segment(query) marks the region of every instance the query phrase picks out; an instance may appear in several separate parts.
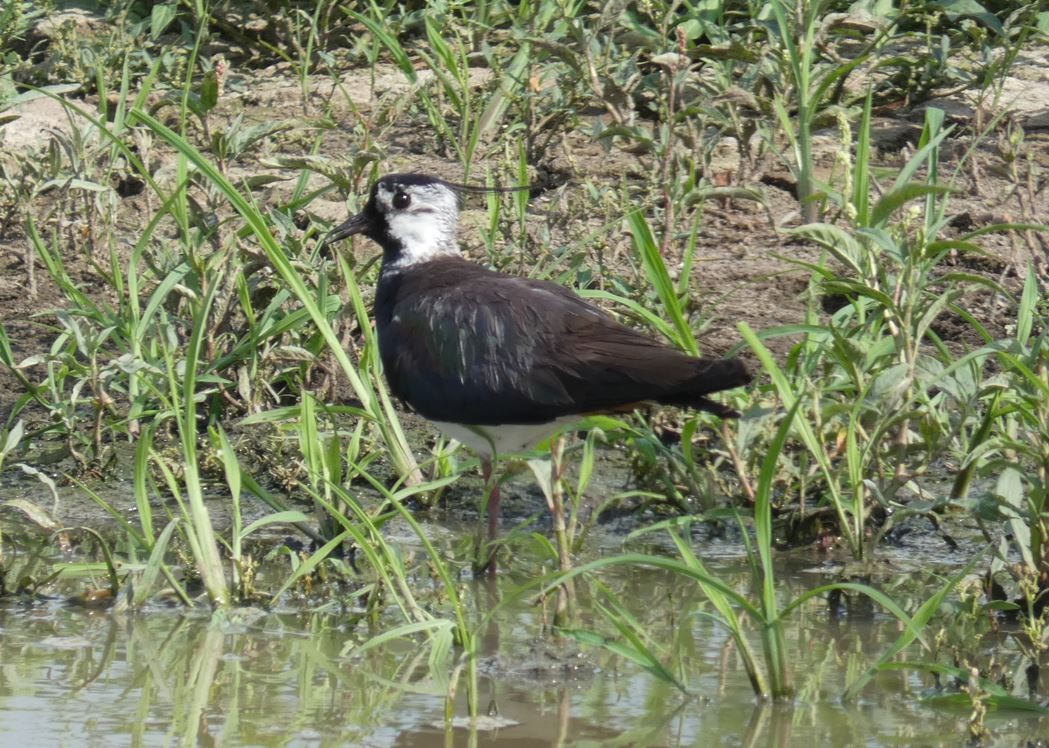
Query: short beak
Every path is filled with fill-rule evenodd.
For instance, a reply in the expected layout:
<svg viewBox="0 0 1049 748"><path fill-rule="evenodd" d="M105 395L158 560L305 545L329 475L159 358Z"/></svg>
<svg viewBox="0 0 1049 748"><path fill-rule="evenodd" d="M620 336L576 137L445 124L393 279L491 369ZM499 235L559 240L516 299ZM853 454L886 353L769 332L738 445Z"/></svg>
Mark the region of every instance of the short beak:
<svg viewBox="0 0 1049 748"><path fill-rule="evenodd" d="M369 225L369 220L365 212L361 212L331 230L325 238L322 246L327 247L336 242L352 235L359 234L365 232Z"/></svg>

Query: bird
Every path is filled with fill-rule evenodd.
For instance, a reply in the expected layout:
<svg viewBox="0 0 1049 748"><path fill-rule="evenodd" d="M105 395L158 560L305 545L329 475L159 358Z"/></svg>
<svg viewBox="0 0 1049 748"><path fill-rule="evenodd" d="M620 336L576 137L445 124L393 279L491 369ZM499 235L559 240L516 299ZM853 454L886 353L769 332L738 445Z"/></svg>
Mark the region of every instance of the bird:
<svg viewBox="0 0 1049 748"><path fill-rule="evenodd" d="M488 189L457 184L422 173L394 173L375 180L362 210L331 230L323 241L325 247L359 233L380 245L382 256L374 303L374 319L383 371L391 393L443 433L478 453L489 494L487 512L489 541L498 536L500 501L498 485L492 482L493 461L499 456L530 451L542 441L590 414L631 411L646 402L708 411L724 418L739 416L732 408L708 398L710 394L746 385L752 378L740 359L695 357L624 324L561 284L507 274L468 260L462 253L457 239L460 195Z"/></svg>

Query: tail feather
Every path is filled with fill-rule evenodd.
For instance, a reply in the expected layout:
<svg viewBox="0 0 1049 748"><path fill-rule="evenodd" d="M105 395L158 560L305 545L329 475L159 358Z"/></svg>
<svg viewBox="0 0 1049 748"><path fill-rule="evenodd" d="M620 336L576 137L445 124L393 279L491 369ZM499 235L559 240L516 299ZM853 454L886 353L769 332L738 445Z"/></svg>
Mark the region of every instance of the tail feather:
<svg viewBox="0 0 1049 748"><path fill-rule="evenodd" d="M734 418L740 415L737 411L723 404L708 399L706 395L746 385L753 379L743 362L737 358L727 359L696 359L697 367L696 375L675 392L658 399L661 403L711 412L723 418Z"/></svg>
<svg viewBox="0 0 1049 748"><path fill-rule="evenodd" d="M752 378L744 363L738 357L729 359L698 359L699 365L697 375L689 384L690 390L695 394L702 395L742 386L751 382Z"/></svg>

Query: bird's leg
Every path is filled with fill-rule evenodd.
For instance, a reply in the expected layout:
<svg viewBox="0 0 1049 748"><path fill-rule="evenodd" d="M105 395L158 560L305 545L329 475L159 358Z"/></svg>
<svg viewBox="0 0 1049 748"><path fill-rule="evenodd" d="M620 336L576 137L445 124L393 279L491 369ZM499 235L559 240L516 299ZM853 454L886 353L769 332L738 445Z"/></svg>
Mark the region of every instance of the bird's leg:
<svg viewBox="0 0 1049 748"><path fill-rule="evenodd" d="M500 487L494 473L492 459L481 457L482 474L485 480L487 524L487 547L488 559L484 567L487 574L493 575L497 572L496 551L495 542L498 536L501 507Z"/></svg>

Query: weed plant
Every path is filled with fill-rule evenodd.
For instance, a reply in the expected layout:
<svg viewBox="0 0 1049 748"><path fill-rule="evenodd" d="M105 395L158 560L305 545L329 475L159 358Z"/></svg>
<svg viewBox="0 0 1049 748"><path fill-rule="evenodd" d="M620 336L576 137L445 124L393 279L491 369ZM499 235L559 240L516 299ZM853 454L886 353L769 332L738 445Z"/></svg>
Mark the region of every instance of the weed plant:
<svg viewBox="0 0 1049 748"><path fill-rule="evenodd" d="M314 599L314 591L347 588L367 633L345 651L357 658L401 638L418 642L451 719L456 689L464 687L471 716L479 714L478 665L484 631L501 606L476 615L462 579L470 554L436 545L408 507L432 503L471 463L441 441L428 452L410 441L382 377L368 306L376 263L362 257L323 258L317 246L331 219L314 213L324 201L357 196L376 174L412 166L397 138L414 131L414 146L465 180L545 188L581 171L548 211L522 191L488 196L478 248L497 268L574 284L590 299L692 354L700 354L708 320L694 281L705 271L700 236L712 207L753 204L782 231L785 258L805 280L806 317L782 328L737 330L763 377L750 392L731 395L744 418L719 430L709 414L596 416L562 458L579 465L575 484L541 486L557 513L554 543L536 534L540 572L508 589L505 604L574 581L601 620L584 626L565 608L555 616L563 634L624 656L671 686L689 691L689 676L601 574L610 567L657 567L694 586L729 632L756 696L785 700L797 693L784 626L805 600L844 593L866 595L901 622L899 638L880 659L857 669L845 696L856 697L876 672L896 666L948 668L928 631L958 582L985 557L949 574L926 599L905 605L873 584L839 581L784 599L776 580L775 545L812 518L856 560L871 561L881 540L909 520L957 512L977 525L990 551L991 598L966 615L1012 614L1026 627L1021 658L1044 665L1049 587L1049 385L1044 267L1013 262L1022 283L965 269L1003 235L1039 248L1038 174L1019 170L1029 145L1016 122L982 114L968 134L927 106L919 139L901 161L889 164L871 142L877 108L915 102L930 91L980 80L995 99L1023 49L1046 34L1047 18L1034 4L1009 12L957 4L775 3L592 5L574 2L494 3L409 7L377 2L279 8L256 32L236 28L252 7L231 3L110 4L104 31L58 26L49 47L28 45L36 11L19 2L0 10L0 106L22 106L34 95L60 102L68 119L34 155L4 155L0 188L0 234L21 233L28 292L47 286L52 306L34 319L50 342L26 355L14 329L0 328L0 360L21 389L4 417L0 467L29 469L41 446L59 444L68 456L62 471L112 519L112 532L65 527L38 502L5 501L47 537L23 565L1 569L0 594L28 594L53 581L42 559L64 533L89 538L115 603L139 609L163 594L223 611L235 602ZM631 503L676 514L634 534L667 533L672 554L622 552L569 568L603 509ZM951 201L981 177L994 138L1022 218L961 229ZM245 90L247 66L276 57L289 64L301 99L283 120L232 111L229 90ZM738 522L750 570L749 590L718 577L688 540L692 523ZM584 498L607 447L626 451L644 485L601 500L589 519ZM280 543L268 553L282 573L262 589L253 541L276 527L294 527L305 544ZM135 513L128 513L98 485L130 459ZM775 212L770 174L784 166L797 209ZM586 174L576 159L589 147L603 149L614 173ZM966 676L974 704L1004 699L979 671ZM185 712L193 723L215 672L199 671ZM345 71L370 67L369 104L349 89ZM817 156L817 135L829 125L836 144L829 173ZM407 527L419 557L390 539L390 522ZM378 70L394 69L407 88L379 91ZM716 166L717 150L730 141L739 156L734 168ZM894 662L914 642L927 662ZM987 305L1001 301L1009 325L988 319ZM251 454L261 432L276 445L268 455ZM291 189L264 193L291 173ZM566 238L557 220L579 219ZM211 495L230 507L222 523ZM948 339L945 319L965 331ZM129 218L125 196L141 195ZM254 468L284 462L267 477Z"/></svg>

